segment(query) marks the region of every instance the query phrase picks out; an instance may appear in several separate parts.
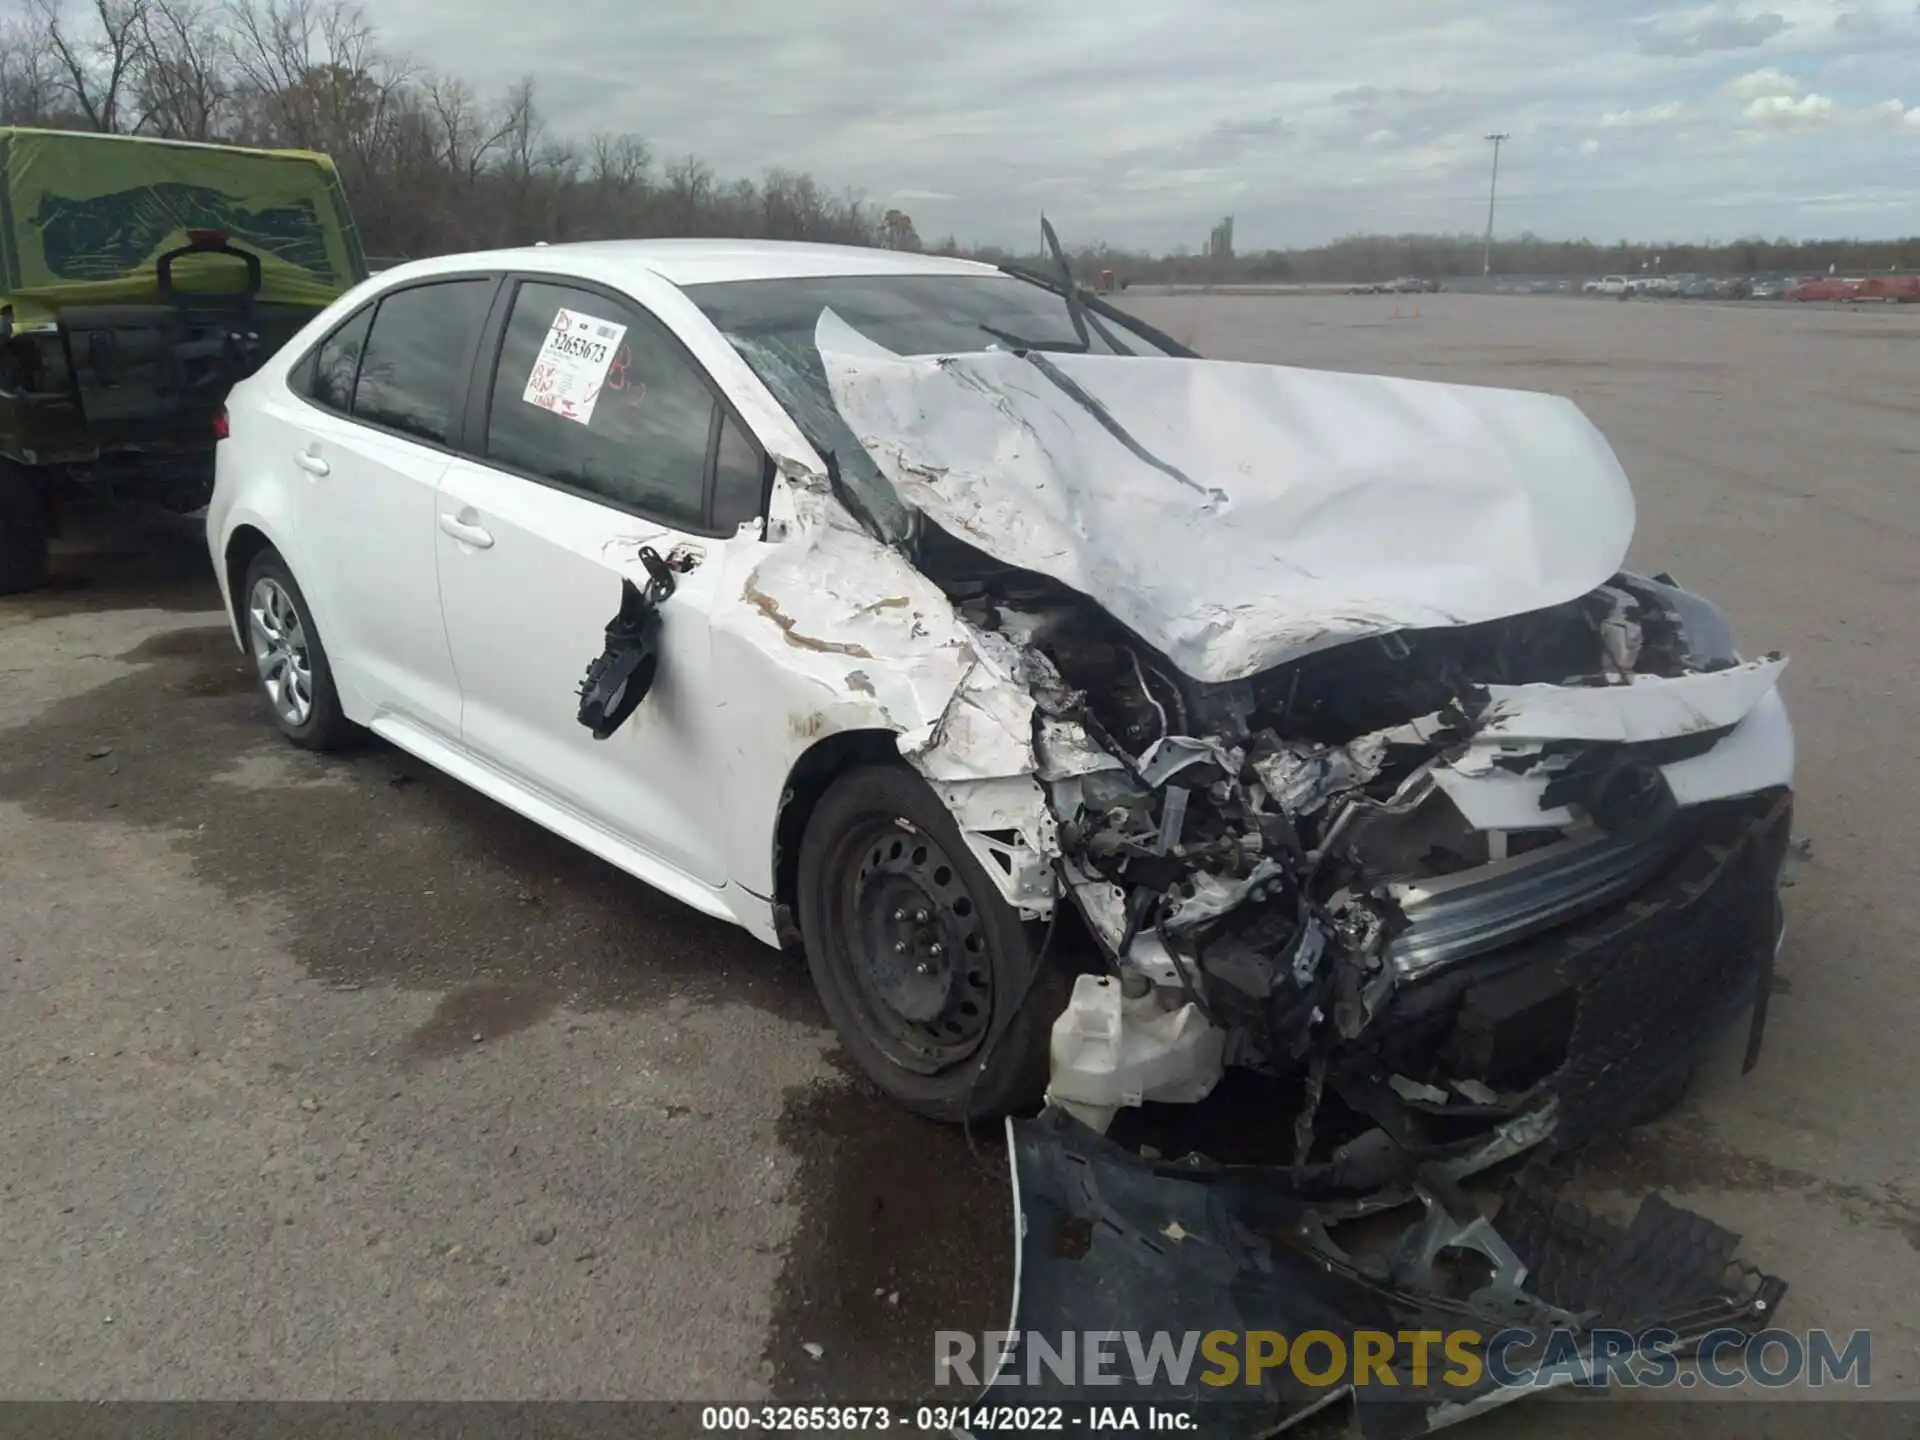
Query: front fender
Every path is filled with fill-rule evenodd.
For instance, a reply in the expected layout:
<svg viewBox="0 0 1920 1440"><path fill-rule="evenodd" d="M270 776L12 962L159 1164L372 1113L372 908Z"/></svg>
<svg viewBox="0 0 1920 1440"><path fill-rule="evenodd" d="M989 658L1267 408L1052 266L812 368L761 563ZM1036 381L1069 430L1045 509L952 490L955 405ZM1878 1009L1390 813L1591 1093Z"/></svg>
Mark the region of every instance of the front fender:
<svg viewBox="0 0 1920 1440"><path fill-rule="evenodd" d="M725 774L728 872L741 887L768 898L775 894L775 838L789 779L806 753L830 737L856 731L883 732L951 807L975 850L999 860L987 870L1028 913L1049 907L1035 898L1034 862L1044 870L1052 839L1051 817L1034 776L1033 698L1018 680L1004 639L977 631L957 615L944 593L896 552L855 530L818 522L788 540L731 549L712 619L714 673L724 688L716 700L718 767ZM1017 855L1007 864L1008 832ZM978 803L990 787L996 804Z"/></svg>

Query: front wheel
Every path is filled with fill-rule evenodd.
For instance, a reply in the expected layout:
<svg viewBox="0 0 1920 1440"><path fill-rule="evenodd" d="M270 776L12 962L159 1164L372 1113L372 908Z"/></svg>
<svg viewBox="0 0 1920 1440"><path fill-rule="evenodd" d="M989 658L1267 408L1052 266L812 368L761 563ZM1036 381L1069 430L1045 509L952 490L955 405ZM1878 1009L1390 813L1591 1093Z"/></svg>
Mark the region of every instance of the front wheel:
<svg viewBox="0 0 1920 1440"><path fill-rule="evenodd" d="M996 1116L1036 1105L1045 1088L1051 1026L1067 1000L1064 970L1039 951L1038 936L1001 895L967 845L949 811L922 778L902 764L864 766L841 777L820 800L802 840L797 907L810 970L829 1017L855 1064L889 1096L922 1115L949 1123Z"/></svg>

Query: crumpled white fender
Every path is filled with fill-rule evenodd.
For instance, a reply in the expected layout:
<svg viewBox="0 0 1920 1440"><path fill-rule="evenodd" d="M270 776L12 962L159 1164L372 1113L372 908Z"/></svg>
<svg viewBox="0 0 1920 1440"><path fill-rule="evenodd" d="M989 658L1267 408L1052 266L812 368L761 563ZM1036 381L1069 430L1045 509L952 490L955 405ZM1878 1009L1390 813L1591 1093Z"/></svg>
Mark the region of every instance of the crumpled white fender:
<svg viewBox="0 0 1920 1440"><path fill-rule="evenodd" d="M737 573L723 576L722 591L740 600L715 622L776 659L779 671L806 694L794 707L797 749L840 730L894 730L900 754L925 776L953 813L971 847L1009 902L1031 917L1047 914L1053 903L1052 859L1059 851L1054 819L1034 775L1033 697L1018 675L1018 649L1003 637L966 624L940 589L897 552L873 539L827 494L824 476L810 485L790 476L800 500L791 533L779 544L738 551ZM742 704L765 703L766 697L741 696Z"/></svg>

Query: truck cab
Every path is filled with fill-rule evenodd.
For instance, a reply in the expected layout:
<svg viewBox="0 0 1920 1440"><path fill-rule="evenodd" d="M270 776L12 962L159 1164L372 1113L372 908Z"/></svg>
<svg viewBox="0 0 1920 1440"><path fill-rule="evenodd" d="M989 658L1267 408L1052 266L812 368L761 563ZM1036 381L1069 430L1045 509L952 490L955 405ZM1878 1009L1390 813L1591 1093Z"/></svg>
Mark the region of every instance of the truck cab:
<svg viewBox="0 0 1920 1440"><path fill-rule="evenodd" d="M45 581L48 545L63 512L85 500L121 502L188 515L204 507L212 489L215 430L227 392L324 307L367 275L365 258L335 169L325 155L0 127L0 502L0 594L33 589Z"/></svg>

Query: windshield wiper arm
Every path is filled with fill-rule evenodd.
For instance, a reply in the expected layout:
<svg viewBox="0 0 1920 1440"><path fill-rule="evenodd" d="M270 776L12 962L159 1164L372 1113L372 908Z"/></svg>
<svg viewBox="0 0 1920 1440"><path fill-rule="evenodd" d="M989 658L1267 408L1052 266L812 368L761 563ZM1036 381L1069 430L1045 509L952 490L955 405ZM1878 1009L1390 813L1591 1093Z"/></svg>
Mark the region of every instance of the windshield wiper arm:
<svg viewBox="0 0 1920 1440"><path fill-rule="evenodd" d="M1091 340L1085 312L1069 264L1051 222L1043 214L1041 221L1043 240L1052 254L1059 272L1063 294L1079 345L1079 353L1085 353L1091 350Z"/></svg>
<svg viewBox="0 0 1920 1440"><path fill-rule="evenodd" d="M1017 351L1048 351L1058 353L1087 353L1087 345L1076 341L1052 340L1035 340L1013 334L982 322L978 322L978 328Z"/></svg>

